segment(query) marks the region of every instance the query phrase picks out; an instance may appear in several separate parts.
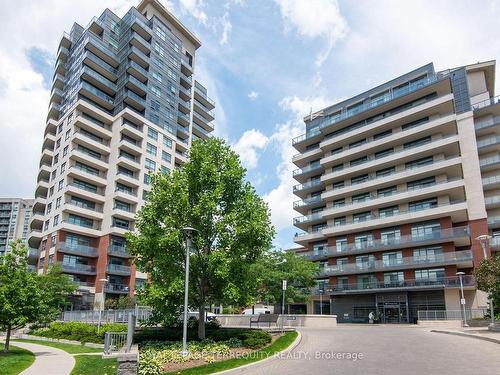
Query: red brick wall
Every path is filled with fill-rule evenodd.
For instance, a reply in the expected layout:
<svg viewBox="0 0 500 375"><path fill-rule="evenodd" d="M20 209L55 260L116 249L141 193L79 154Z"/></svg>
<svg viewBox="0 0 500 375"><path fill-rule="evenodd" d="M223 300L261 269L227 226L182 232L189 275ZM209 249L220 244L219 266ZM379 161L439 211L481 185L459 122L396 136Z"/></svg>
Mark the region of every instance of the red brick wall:
<svg viewBox="0 0 500 375"><path fill-rule="evenodd" d="M106 235L98 238L98 252L99 256L96 262L96 293L101 293L103 289L103 282L98 281L106 278L106 270L108 257L107 256L107 250L110 243L110 235Z"/></svg>
<svg viewBox="0 0 500 375"><path fill-rule="evenodd" d="M481 246L480 241L476 240L477 237L484 234L488 234L488 230L487 219L485 218L483 219L473 220L469 221L470 234L471 240L471 249L473 254L474 266L477 267L483 258L483 251ZM489 243L487 243L486 248L486 251L488 258L491 254Z"/></svg>

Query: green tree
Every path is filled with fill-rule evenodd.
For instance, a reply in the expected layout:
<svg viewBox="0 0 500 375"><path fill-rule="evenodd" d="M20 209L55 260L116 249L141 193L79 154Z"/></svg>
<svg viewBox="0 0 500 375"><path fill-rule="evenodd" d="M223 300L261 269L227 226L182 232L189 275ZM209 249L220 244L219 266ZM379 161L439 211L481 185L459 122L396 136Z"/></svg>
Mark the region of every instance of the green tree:
<svg viewBox="0 0 500 375"><path fill-rule="evenodd" d="M4 353L9 350L11 331L20 328L29 323L43 323L53 320L61 311L66 304L68 295L73 293L76 287L67 277L61 273L58 267L52 267L46 275L38 275L28 271L27 262L27 248L22 242L18 241L12 243L10 252L0 258L0 329L7 332Z"/></svg>
<svg viewBox="0 0 500 375"><path fill-rule="evenodd" d="M254 279L257 284L257 301L282 305L282 280L287 280L287 287L285 295L285 304L306 302L310 295L310 288L315 285L314 277L318 271L318 265L292 252L269 250L253 267Z"/></svg>
<svg viewBox="0 0 500 375"><path fill-rule="evenodd" d="M493 300L493 304L497 312L500 305L500 257L498 255L482 261L477 269L475 269L474 274L478 285L478 289L482 290L488 293Z"/></svg>
<svg viewBox="0 0 500 375"><path fill-rule="evenodd" d="M189 226L198 230L193 236L193 250L191 255L189 299L190 307L199 311L198 337L205 338L205 306L214 303L222 303L230 305L243 305L251 301L254 293L251 267L271 245L275 230L271 225L268 207L256 193L251 184L245 181L245 172L236 153L221 139L213 138L207 141L195 141L192 146L189 160L183 167L166 174L159 173L153 177L152 189L147 202L138 215L136 223L139 234L128 234L130 250L136 257L135 262L140 270L149 273L151 278L142 295L144 302L154 307L156 321L169 324L178 321L182 311L184 290L185 238L182 228Z"/></svg>

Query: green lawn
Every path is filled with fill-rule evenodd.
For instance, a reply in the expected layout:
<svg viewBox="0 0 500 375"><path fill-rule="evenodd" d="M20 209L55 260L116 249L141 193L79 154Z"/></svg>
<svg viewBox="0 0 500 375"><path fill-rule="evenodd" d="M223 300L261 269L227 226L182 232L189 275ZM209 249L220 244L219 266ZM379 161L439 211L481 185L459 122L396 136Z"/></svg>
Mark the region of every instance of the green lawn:
<svg viewBox="0 0 500 375"><path fill-rule="evenodd" d="M103 349L86 347L82 345L70 344L46 341L30 340L21 339L16 341L31 343L53 347L63 350L70 354L74 355L76 363L70 375L112 375L116 374L117 368L117 363L116 359L104 359L99 355L86 355L81 353L102 353ZM3 375L2 368L0 365L0 374ZM9 375L18 373L8 373Z"/></svg>
<svg viewBox="0 0 500 375"><path fill-rule="evenodd" d="M5 354L1 352L4 348L3 344L0 344L0 374L5 375L16 375L23 371L23 370L27 368L34 362L35 358L34 354L26 350L10 345L9 353Z"/></svg>
<svg viewBox="0 0 500 375"><path fill-rule="evenodd" d="M117 359L104 359L97 355L76 355L75 357L76 363L71 375L115 375L117 372Z"/></svg>
<svg viewBox="0 0 500 375"><path fill-rule="evenodd" d="M217 362L180 371L181 372L173 372L170 374L195 375L200 375L209 374L242 366L274 355L274 354L284 350L290 346L299 334L295 331L285 333L285 334L270 345L256 352L251 356L244 358L226 360L226 361Z"/></svg>
<svg viewBox="0 0 500 375"><path fill-rule="evenodd" d="M12 340L15 342L16 341L36 344L48 346L60 349L65 351L71 354L90 353L97 353L101 352L102 354L103 349L86 347L82 345L70 344L46 341L33 340L21 339L16 340Z"/></svg>

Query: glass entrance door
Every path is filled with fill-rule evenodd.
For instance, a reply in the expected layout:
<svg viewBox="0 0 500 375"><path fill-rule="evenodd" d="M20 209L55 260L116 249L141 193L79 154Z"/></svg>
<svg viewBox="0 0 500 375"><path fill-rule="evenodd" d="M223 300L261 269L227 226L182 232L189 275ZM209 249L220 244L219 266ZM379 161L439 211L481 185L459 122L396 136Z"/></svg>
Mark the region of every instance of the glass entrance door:
<svg viewBox="0 0 500 375"><path fill-rule="evenodd" d="M381 319L382 323L408 323L407 318L407 307L405 302L398 303L379 303L379 310L382 314L381 315Z"/></svg>

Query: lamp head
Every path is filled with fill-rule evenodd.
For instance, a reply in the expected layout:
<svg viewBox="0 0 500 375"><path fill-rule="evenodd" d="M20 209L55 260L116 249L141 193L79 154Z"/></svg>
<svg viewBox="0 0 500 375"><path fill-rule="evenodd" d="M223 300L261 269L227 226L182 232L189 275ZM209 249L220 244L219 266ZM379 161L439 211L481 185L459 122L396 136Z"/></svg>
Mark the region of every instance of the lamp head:
<svg viewBox="0 0 500 375"><path fill-rule="evenodd" d="M457 276L461 276L465 275L465 272L459 271L461 272L457 272L456 274Z"/></svg>

